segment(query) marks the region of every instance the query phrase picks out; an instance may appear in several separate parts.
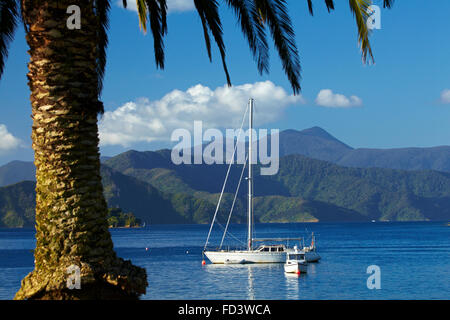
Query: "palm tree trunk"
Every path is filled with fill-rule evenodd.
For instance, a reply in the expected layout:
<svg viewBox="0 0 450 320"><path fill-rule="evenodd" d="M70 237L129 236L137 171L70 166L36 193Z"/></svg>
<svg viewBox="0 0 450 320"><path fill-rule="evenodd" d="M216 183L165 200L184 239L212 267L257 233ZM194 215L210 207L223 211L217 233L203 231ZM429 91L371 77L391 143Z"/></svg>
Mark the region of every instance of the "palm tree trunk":
<svg viewBox="0 0 450 320"><path fill-rule="evenodd" d="M94 13L93 0L22 0L30 57L28 78L31 92L32 118L32 137L36 169L36 232L35 269L24 278L15 299L98 299L135 298L144 293L147 283L145 270L119 258L115 254L107 223L107 206L104 198L100 172L97 117L101 104L98 100L98 80L96 70L97 19ZM66 13L67 7L76 3L81 9L81 29L69 30L66 25L67 18L71 15ZM70 265L80 268L81 289L70 289L67 284L73 276Z"/></svg>

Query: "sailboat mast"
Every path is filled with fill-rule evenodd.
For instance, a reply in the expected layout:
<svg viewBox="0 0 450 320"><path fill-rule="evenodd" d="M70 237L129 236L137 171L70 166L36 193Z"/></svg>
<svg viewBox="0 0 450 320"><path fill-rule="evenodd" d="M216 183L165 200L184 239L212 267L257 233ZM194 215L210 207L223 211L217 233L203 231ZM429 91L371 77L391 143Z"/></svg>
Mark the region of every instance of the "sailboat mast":
<svg viewBox="0 0 450 320"><path fill-rule="evenodd" d="M252 135L253 129L253 99L249 99L249 136L248 159L248 251L252 250L253 218L253 191L252 170L252 153L253 133Z"/></svg>

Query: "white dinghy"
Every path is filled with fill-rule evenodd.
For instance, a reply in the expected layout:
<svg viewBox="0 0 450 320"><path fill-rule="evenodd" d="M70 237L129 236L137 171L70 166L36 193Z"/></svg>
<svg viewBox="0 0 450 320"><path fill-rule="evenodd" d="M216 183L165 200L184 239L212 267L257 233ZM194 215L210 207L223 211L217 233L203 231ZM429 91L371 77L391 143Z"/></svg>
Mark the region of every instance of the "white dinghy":
<svg viewBox="0 0 450 320"><path fill-rule="evenodd" d="M295 246L294 248L294 252L291 252L287 253L287 257L286 262L284 266L284 271L287 273L294 273L296 274L307 273L307 262L305 257L305 253L303 251L299 251Z"/></svg>

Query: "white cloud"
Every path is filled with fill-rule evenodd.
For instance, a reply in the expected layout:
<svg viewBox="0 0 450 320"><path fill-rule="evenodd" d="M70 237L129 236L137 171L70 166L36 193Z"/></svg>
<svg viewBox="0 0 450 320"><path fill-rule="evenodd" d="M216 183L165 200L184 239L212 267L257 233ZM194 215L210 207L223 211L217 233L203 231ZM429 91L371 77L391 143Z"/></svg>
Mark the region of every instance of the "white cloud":
<svg viewBox="0 0 450 320"><path fill-rule="evenodd" d="M15 137L10 133L8 132L7 128L4 124L0 124L0 153L1 153L15 149L21 146L22 144L21 140Z"/></svg>
<svg viewBox="0 0 450 320"><path fill-rule="evenodd" d="M194 2L193 0L167 0L167 5L169 13L174 12L180 12L189 11L195 9ZM130 10L137 12L137 7L136 0L127 0L127 9ZM123 1L121 0L117 0L117 2L116 2L118 6L123 8Z"/></svg>
<svg viewBox="0 0 450 320"><path fill-rule="evenodd" d="M444 89L441 93L441 102L446 104L450 104L450 89Z"/></svg>
<svg viewBox="0 0 450 320"><path fill-rule="evenodd" d="M168 0L167 3L168 9L170 12L175 11L188 11L193 10L195 9L194 2L195 1L189 0Z"/></svg>
<svg viewBox="0 0 450 320"><path fill-rule="evenodd" d="M343 108L356 107L362 105L362 100L358 97L354 95L347 97L341 94L333 93L333 91L329 89L322 89L318 94L315 101L317 105L326 107Z"/></svg>
<svg viewBox="0 0 450 320"><path fill-rule="evenodd" d="M259 125L272 122L280 118L285 108L290 105L305 103L301 95L294 96L289 94L282 88L268 81L229 87L227 86L219 87L213 90L200 84L194 86L185 91L173 90L158 100L154 101L144 98L129 102L114 110L105 112L100 122L100 139L101 145L121 145L126 147L137 142L166 141L170 139L172 131L178 128L192 130L194 121L202 121L204 130L208 128L239 128L249 97L255 98L255 125Z"/></svg>

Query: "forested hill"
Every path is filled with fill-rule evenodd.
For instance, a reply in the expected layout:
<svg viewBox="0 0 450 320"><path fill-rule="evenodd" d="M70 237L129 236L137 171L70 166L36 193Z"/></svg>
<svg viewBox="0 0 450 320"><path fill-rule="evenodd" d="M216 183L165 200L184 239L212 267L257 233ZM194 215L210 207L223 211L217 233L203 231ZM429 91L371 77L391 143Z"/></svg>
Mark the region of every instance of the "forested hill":
<svg viewBox="0 0 450 320"><path fill-rule="evenodd" d="M362 149L354 149L341 142L322 129L316 127L303 131L287 130L280 133L280 150L284 155L280 159L280 168L278 174L273 176L259 176L259 166L255 166L255 222L344 221L372 221L450 220L450 173L431 170L404 170L384 168L360 168L344 166L335 163L350 159L348 155ZM105 196L110 207L119 207L126 212L131 212L143 223L210 223L226 173L226 165L176 165L171 162L171 150L148 151L142 152L130 150L113 157L103 158L102 175ZM0 184L9 184L0 188L0 227L34 226L34 194L35 182L18 180L34 180L34 163L16 161L0 167ZM444 159L447 147L408 151L402 148L395 151L395 159L390 166L412 166L416 169L421 168L414 163L421 163L425 167L439 166L446 169L448 160ZM240 174L242 165L235 165L232 170L219 213L219 219L226 221ZM240 191L232 218L232 222L245 222L246 200L245 180ZM318 160L313 157L331 157L335 157L329 161ZM293 151L307 153L309 157L299 154L285 154ZM409 154L409 160L402 161L402 154ZM375 155L366 157L372 161L377 161Z"/></svg>
<svg viewBox="0 0 450 320"><path fill-rule="evenodd" d="M449 218L450 204L450 173L426 170L415 171L375 168L354 168L342 167L329 162L312 159L299 155L291 155L280 158L280 172L273 176L255 176L255 196L264 198L270 196L284 197L284 201L292 202L294 198L323 203L352 212L354 220L445 220ZM105 161L107 165L119 170L123 173L144 181L165 192L190 195L206 199L213 199L209 194L220 192L227 167L223 165L173 165L170 161L170 152L145 152L129 151ZM240 172L240 165L231 172L226 192L232 193L237 183ZM343 215L338 215L337 211L317 220L339 219ZM245 186L241 191L241 200L245 201ZM277 203L273 203L276 212L282 210ZM256 167L255 172L260 172ZM345 215L346 221L349 216Z"/></svg>

